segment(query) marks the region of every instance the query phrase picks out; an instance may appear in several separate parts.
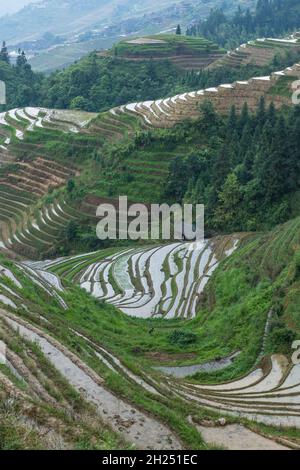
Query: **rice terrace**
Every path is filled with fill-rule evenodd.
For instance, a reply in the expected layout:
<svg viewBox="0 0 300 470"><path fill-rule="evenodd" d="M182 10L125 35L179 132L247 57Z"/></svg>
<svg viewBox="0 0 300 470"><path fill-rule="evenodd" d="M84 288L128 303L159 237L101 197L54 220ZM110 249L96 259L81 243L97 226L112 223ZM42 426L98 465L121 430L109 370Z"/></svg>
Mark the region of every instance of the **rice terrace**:
<svg viewBox="0 0 300 470"><path fill-rule="evenodd" d="M13 13L0 6L0 24L7 35L0 52L0 81L4 83L5 98L0 106L0 450L97 451L104 464L138 466L138 450L149 451L148 458L168 451L188 459L205 450L300 450L300 53L300 8L297 0L230 0L226 2L194 0L135 3L96 0L76 3L43 0L37 3L20 1L21 9ZM189 221L170 217L166 231L150 219L153 209L188 207L204 207L203 238L188 239L199 221L194 211ZM35 59L61 53L68 48L86 52L75 61L44 74L35 70ZM99 229L110 207L115 215L112 226L117 236L99 236ZM21 23L35 25L36 31L19 38ZM55 24L47 18L65 16L68 25ZM135 237L126 236L134 226ZM119 204L126 197L126 209ZM183 237L175 236L179 226Z"/></svg>

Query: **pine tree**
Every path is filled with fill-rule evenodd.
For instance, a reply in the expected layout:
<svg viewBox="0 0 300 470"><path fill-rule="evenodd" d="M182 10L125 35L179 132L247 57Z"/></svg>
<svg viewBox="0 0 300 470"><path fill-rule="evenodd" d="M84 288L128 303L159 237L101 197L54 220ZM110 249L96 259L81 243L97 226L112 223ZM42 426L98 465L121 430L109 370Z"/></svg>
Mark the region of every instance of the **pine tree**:
<svg viewBox="0 0 300 470"><path fill-rule="evenodd" d="M18 52L17 62L16 63L18 67L21 67L27 64L27 59L24 51L21 51L21 49L19 49Z"/></svg>
<svg viewBox="0 0 300 470"><path fill-rule="evenodd" d="M180 24L178 24L176 30L176 35L181 35L182 33L181 32L181 28Z"/></svg>
<svg viewBox="0 0 300 470"><path fill-rule="evenodd" d="M0 53L0 60L5 61L6 63L10 63L8 50L6 44L6 43L4 40L2 46Z"/></svg>
<svg viewBox="0 0 300 470"><path fill-rule="evenodd" d="M260 127L262 127L265 123L266 117L266 113L265 98L262 96L259 101L259 104L256 116L256 125Z"/></svg>
<svg viewBox="0 0 300 470"><path fill-rule="evenodd" d="M240 180L242 184L245 184L251 179L254 156L253 147L251 144L252 140L252 133L251 122L244 126L242 135L240 140L239 151L239 155L238 159L242 162L242 167L240 171Z"/></svg>
<svg viewBox="0 0 300 470"><path fill-rule="evenodd" d="M242 136L244 128L248 125L250 121L249 110L247 102L245 102L243 106L242 110L238 123L238 131L240 136Z"/></svg>
<svg viewBox="0 0 300 470"><path fill-rule="evenodd" d="M262 151L264 155L262 155L263 161L261 165L260 180L264 195L265 203L269 205L281 199L283 195L287 194L292 188L294 184L294 177L295 173L294 162L289 160L289 153L287 145L288 139L286 124L284 118L281 116L276 125L275 129L273 128L267 123L264 130L262 138L270 145L268 146L261 142ZM272 139L270 139L271 129L273 134ZM269 136L265 133L268 132Z"/></svg>
<svg viewBox="0 0 300 470"><path fill-rule="evenodd" d="M233 105L230 110L230 112L227 123L227 136L231 136L230 137L236 132L237 128L237 120L236 107Z"/></svg>
<svg viewBox="0 0 300 470"><path fill-rule="evenodd" d="M229 172L231 167L230 162L231 164L231 157L228 145L224 144L215 159L213 167L213 180L216 191L220 190L223 185L226 178Z"/></svg>
<svg viewBox="0 0 300 470"><path fill-rule="evenodd" d="M215 211L214 216L214 220L216 227L221 229L224 228L231 231L240 230L239 219L239 215L240 205L243 198L242 189L240 185L237 177L235 173L230 173L227 177L222 189L218 195L218 205Z"/></svg>

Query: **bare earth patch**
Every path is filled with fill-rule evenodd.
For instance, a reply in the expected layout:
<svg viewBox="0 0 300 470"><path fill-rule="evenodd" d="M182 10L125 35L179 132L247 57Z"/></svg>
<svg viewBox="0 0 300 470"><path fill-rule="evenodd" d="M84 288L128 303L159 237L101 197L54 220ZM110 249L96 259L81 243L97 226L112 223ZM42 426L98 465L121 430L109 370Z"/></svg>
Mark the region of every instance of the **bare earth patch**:
<svg viewBox="0 0 300 470"><path fill-rule="evenodd" d="M188 360L193 359L197 357L197 353L192 352L188 353L176 353L172 354L166 353L162 353L158 351L156 352L152 351L154 352L146 352L145 355L146 358L156 361L160 363L162 362L169 363L178 361L183 360Z"/></svg>
<svg viewBox="0 0 300 470"><path fill-rule="evenodd" d="M203 439L210 445L214 444L225 448L229 450L290 450L284 446L251 431L242 425L236 424L232 424L224 427L208 427L197 425L197 428L202 435Z"/></svg>
<svg viewBox="0 0 300 470"><path fill-rule="evenodd" d="M166 43L166 41L157 39L145 38L139 38L127 41L125 41L129 44L161 44Z"/></svg>

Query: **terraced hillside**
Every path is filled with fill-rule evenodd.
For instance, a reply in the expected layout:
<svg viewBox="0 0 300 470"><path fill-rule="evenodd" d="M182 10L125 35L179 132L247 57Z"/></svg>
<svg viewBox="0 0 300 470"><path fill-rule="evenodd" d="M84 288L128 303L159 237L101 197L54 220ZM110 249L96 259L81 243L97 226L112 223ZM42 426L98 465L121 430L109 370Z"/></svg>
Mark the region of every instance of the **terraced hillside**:
<svg viewBox="0 0 300 470"><path fill-rule="evenodd" d="M42 263L11 263L2 257L0 273L1 308L0 313L0 337L7 347L7 364L1 367L0 383L7 401L12 396L16 397L20 417L30 412L34 431L42 431L38 416L44 415L44 425L54 433L51 445L67 448L77 445L84 430L91 439L101 421L115 436L114 445L120 445L120 438L140 448L172 449L190 446L194 449L206 447L205 440L210 443L217 442L221 429L215 426L219 419L225 416L228 423L239 423L245 433L249 428L258 432L256 445L275 446L274 438L285 448L297 446L300 441L300 386L299 365L292 365L288 356L277 352L273 340L278 319L268 314L278 294L278 285L286 284L283 301L286 306L281 318L286 319L298 305L295 291L298 280L296 268L299 236L299 218L266 234L246 237L239 246L231 245L229 256L216 269L197 310L198 315L191 320L167 319L152 319L150 332L148 322L122 314L115 306L93 300L84 290L73 286L69 281L80 281L83 273L93 273L104 263L113 257L114 277L105 273L107 288L113 291L120 280L125 287L126 269L122 268L128 256L124 251L104 251L72 258ZM175 378L171 367L184 370L196 362L206 373L206 384L201 376ZM148 252L137 250L130 256L136 267L135 280L143 282L143 276L137 272ZM66 421L63 414L51 423L52 407L66 407L72 418ZM193 334L184 347L173 341L180 329L184 339ZM80 416L84 409L89 416L94 412L95 420L89 419L84 428ZM220 360L227 352L235 360L222 366ZM170 262L171 244L167 252L166 246L158 250ZM258 266L255 287L251 269ZM229 238L219 245L226 251L229 247ZM167 376L160 366L167 361L169 365ZM272 269L272 282L268 283L265 276ZM76 415L71 411L76 397ZM156 258L157 273L162 263ZM260 433L269 440L260 442ZM219 307L225 301L227 311ZM214 300L209 294L215 288ZM224 445L230 445L229 434ZM222 430L223 436L227 431L226 425ZM225 321L232 324L227 330ZM205 306L206 301L210 306L210 312ZM235 319L233 326L230 310Z"/></svg>
<svg viewBox="0 0 300 470"><path fill-rule="evenodd" d="M172 244L156 249L128 251L115 253L99 262L100 252L78 258L33 264L32 268L42 268L79 284L92 295L115 305L128 315L148 317L151 301L155 305L156 293L161 300L163 291L168 301L168 290L172 302L179 304L178 312L188 317L194 317L193 303L186 302L192 292L192 275L196 270L191 266L196 259L204 275L194 275L199 287L198 292L202 294L205 286L214 270L213 282L217 304L220 296L225 295L226 308L232 309L236 320L246 307L251 310L250 303L241 307L240 314L234 305L235 301L240 302L250 302L242 294L246 286L240 286L242 297L235 299L235 293L229 301L227 290L230 286L224 287L222 279L228 278L229 286L236 279L241 279L239 271L241 264L245 264L247 275L251 280L251 271L260 266L259 279L273 278L272 287L266 282L263 288L258 280L257 289L248 290L248 296L253 296L257 316L262 303L265 318L259 342L260 352L252 371L238 379L218 385L204 385L198 380L179 379L172 377L172 367L168 367L166 386L178 397L201 408L216 409L223 413L278 427L300 428L300 386L299 365L292 365L284 355L275 355L261 362L261 358L274 347L271 337L276 329L277 314L272 310L272 302L278 302L277 287L285 283L290 303L294 302L288 293L297 289L297 273L294 267L297 257L297 240L299 240L299 218L279 227L269 234L246 237L238 247L237 242L238 238L243 239L241 235L221 238L202 245L202 250L192 252L183 262L186 266L180 266L181 252L185 253L185 247ZM294 312L294 307L288 304L283 318L299 332L299 321L294 314L292 321L289 312ZM150 300L138 294L139 288L134 288L139 282L144 288L145 293L151 285L155 293ZM208 335L210 314L205 313L206 320L202 324L204 335ZM179 279L186 268L187 274L180 288ZM218 268L219 260L228 255L229 259ZM201 313L191 324L192 331L201 317ZM177 292L188 294L178 301ZM201 301L195 307L196 312L201 312ZM165 318L172 318L175 313L170 310ZM117 290L123 285L123 293ZM276 298L272 300L271 290ZM212 328L216 335L218 328ZM179 289L173 290L175 283ZM283 238L287 243L280 244ZM241 355L241 349L237 356Z"/></svg>
<svg viewBox="0 0 300 470"><path fill-rule="evenodd" d="M261 96L264 96L268 105L272 102L278 107L291 104L291 99L293 92L292 87L292 83L300 77L300 65L297 64L282 71L275 72L271 76L255 77L247 81L238 81L232 84L223 84L217 87L200 90L160 100L137 103L133 103L112 109L110 113L113 117L113 121L118 121L121 116L120 127L122 126L123 116L135 116L141 119L143 123L146 127L171 127L185 119L190 119L199 116L199 111L201 104L208 100L213 104L217 112L221 114L227 114L233 104L239 112L246 101L251 112L256 110ZM276 94L276 85L278 82L282 85L280 91Z"/></svg>
<svg viewBox="0 0 300 470"><path fill-rule="evenodd" d="M199 385L186 381L177 381L169 379L169 383L172 390L186 401L195 403L199 406L215 408L229 415L243 416L248 419L278 427L300 428L300 366L290 364L285 356L275 355L271 357L271 363L266 363L264 368L257 368L248 375L235 381L219 385Z"/></svg>
<svg viewBox="0 0 300 470"><path fill-rule="evenodd" d="M77 133L85 127L95 116L95 114L68 110L57 110L42 108L27 107L23 109L14 109L0 114L1 134L3 142L2 150L7 150L7 146L11 144L14 138L20 140L24 140L24 133L27 131L31 132L35 130L35 128L44 129L42 128Z"/></svg>
<svg viewBox="0 0 300 470"><path fill-rule="evenodd" d="M1 394L4 389L5 404L14 397L14 411L21 421L30 415L32 422L32 436L48 447L74 448L87 445L96 448L116 446L125 447L133 445L139 448L181 448L181 443L167 427L154 418L142 412L133 404L115 395L104 385L105 377L98 374L55 338L56 334L48 333L43 327L48 324L50 332L54 325L48 319L38 320L39 316L33 303L27 299L29 286L40 293L41 297L65 310L69 308L65 302L61 303L61 294L63 290L58 279L53 275L33 270L25 266L15 266L13 270L1 266L1 303L13 311L18 311L17 315L0 308L0 338L6 346L5 358L5 366L1 366L0 376ZM84 343L91 349L97 362L114 376L118 375L142 388L151 395L158 395L156 389L126 368L115 356L92 342L70 326L68 330L74 339ZM50 433L49 440L39 438L47 429ZM54 419L55 409L62 412ZM22 312L28 312L28 318L24 318Z"/></svg>
<svg viewBox="0 0 300 470"><path fill-rule="evenodd" d="M210 277L222 259L234 251L239 237L232 236L193 244L186 244L178 243L152 247L138 250L134 249L125 250L102 259L102 253L98 252L51 262L41 262L28 264L34 268L38 267L78 282L80 286L97 299L106 301L117 307L123 312L131 316L146 318L150 317L183 318L195 317L200 297Z"/></svg>
<svg viewBox="0 0 300 470"><path fill-rule="evenodd" d="M96 115L89 113L70 111L50 110L42 108L26 108L12 110L1 114L1 133L3 142L1 146L2 172L0 179L0 196L1 248L7 248L27 256L36 256L41 252L47 252L59 238L61 233L70 221L80 219L81 215L55 191L64 186L72 178L79 176L78 169L74 161L66 165L62 158L56 158L55 145L61 146L63 141L62 135L85 135L85 128L89 122ZM84 146L86 151L87 146L86 142L74 142L71 148L74 153L76 147L80 153ZM44 146L51 139L52 146L48 151ZM48 199L41 205L43 198Z"/></svg>
<svg viewBox="0 0 300 470"><path fill-rule="evenodd" d="M265 66L277 57L281 57L287 54L296 52L297 54L300 49L300 41L299 34L294 35L284 39L268 38L263 38L248 42L229 52L225 56L208 66L208 69L212 69L223 66L238 67L250 64L260 66Z"/></svg>
<svg viewBox="0 0 300 470"><path fill-rule="evenodd" d="M160 34L157 35L124 40L115 45L110 53L116 58L133 61L156 60L168 60L180 69L187 70L200 70L219 59L225 54L225 50L220 49L217 45L204 38L192 38L187 36Z"/></svg>
<svg viewBox="0 0 300 470"><path fill-rule="evenodd" d="M255 111L259 104L261 96L265 97L266 104L274 103L277 108L291 104L292 84L300 77L300 64L295 65L266 77L256 77L247 81L238 81L232 84L223 84L218 87L186 93L169 98L154 101L128 104L99 115L77 111L64 111L35 108L15 109L1 114L0 131L2 138L1 148L2 167L0 176L1 248L7 248L27 257L38 258L51 251L71 222L95 221L96 208L99 202L94 196L111 197L111 169L106 170L106 176L102 168L101 186L93 162L95 154L104 148L104 156L107 151L108 142L128 141L142 130L173 127L177 123L200 116L200 107L208 100L213 104L217 112L227 115L233 104L239 112L246 101L250 111ZM137 201L142 190L144 201L151 202L159 200L162 183L168 172L169 161L175 156L172 152L162 154L158 151L154 153L133 154L120 165L121 170L124 166L123 179L126 184L118 183L120 191L131 189L128 194L132 201ZM81 185L85 178L85 191L76 202L76 208L69 194L63 189L70 179L79 180ZM130 178L135 180L130 186Z"/></svg>

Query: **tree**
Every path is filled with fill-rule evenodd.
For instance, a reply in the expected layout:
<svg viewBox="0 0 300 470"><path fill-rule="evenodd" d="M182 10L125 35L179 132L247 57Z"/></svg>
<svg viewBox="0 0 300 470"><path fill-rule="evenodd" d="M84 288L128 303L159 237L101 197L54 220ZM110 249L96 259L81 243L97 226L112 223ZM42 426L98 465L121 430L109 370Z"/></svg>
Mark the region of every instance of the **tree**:
<svg viewBox="0 0 300 470"><path fill-rule="evenodd" d="M72 100L70 104L70 109L79 110L84 110L88 109L89 104L87 99L86 99L82 96L78 96L73 99Z"/></svg>
<svg viewBox="0 0 300 470"><path fill-rule="evenodd" d="M9 63L9 55L5 40L3 42L2 47L0 53L0 60L5 61L3 62Z"/></svg>
<svg viewBox="0 0 300 470"><path fill-rule="evenodd" d="M260 184L263 191L265 203L269 205L281 199L282 196L294 189L296 174L295 163L292 158L288 158L289 154L288 143L288 137L285 119L281 116L274 129L268 122L264 128L260 145L260 161L258 167Z"/></svg>
<svg viewBox="0 0 300 470"><path fill-rule="evenodd" d="M180 24L178 24L176 30L176 35L181 35L182 33L181 32L181 28Z"/></svg>
<svg viewBox="0 0 300 470"><path fill-rule="evenodd" d="M249 145L252 135L250 122L248 125L244 126L242 135L240 140L239 151L239 160L243 162L240 172L240 179L243 185L245 184L251 179L254 156L253 146Z"/></svg>
<svg viewBox="0 0 300 470"><path fill-rule="evenodd" d="M67 189L68 193L72 193L75 188L75 183L73 179L72 178L68 180L67 185Z"/></svg>
<svg viewBox="0 0 300 470"><path fill-rule="evenodd" d="M65 239L67 242L71 242L76 240L78 236L78 228L77 224L73 221L70 221L65 229Z"/></svg>
<svg viewBox="0 0 300 470"><path fill-rule="evenodd" d="M242 110L238 123L238 130L240 135L242 135L245 127L249 124L250 120L249 114L249 110L247 102L245 102L243 106Z"/></svg>
<svg viewBox="0 0 300 470"><path fill-rule="evenodd" d="M21 51L21 49L19 49L18 52L17 62L16 63L18 67L22 67L26 65L27 63L27 59L24 51Z"/></svg>
<svg viewBox="0 0 300 470"><path fill-rule="evenodd" d="M218 196L218 205L214 215L215 223L217 227L221 228L226 228L226 230L232 230L232 231L240 229L239 222L239 214L240 204L242 200L242 191L237 177L235 173L230 173L227 177L223 187Z"/></svg>
<svg viewBox="0 0 300 470"><path fill-rule="evenodd" d="M233 105L230 110L230 113L227 122L227 135L230 136L236 131L237 126L237 122L236 107Z"/></svg>
<svg viewBox="0 0 300 470"><path fill-rule="evenodd" d="M220 119L213 105L209 100L205 100L200 106L201 118L199 122L201 130L205 131L206 132L211 135L212 135L216 134L220 123Z"/></svg>

